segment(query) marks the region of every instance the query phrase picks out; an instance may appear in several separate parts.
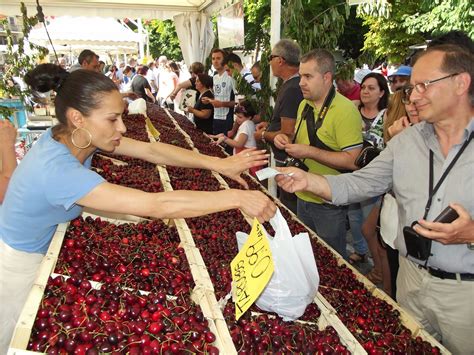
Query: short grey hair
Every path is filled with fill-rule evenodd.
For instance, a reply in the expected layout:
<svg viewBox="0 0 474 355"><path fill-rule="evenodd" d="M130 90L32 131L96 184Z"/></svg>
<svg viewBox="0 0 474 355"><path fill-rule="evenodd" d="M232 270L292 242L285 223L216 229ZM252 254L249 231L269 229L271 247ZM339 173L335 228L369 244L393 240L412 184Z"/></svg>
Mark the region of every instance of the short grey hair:
<svg viewBox="0 0 474 355"><path fill-rule="evenodd" d="M334 78L335 73L335 59L332 53L325 49L318 48L311 51L307 53L301 57L301 63L305 63L311 60L316 61L320 69L320 73L322 74L330 72Z"/></svg>
<svg viewBox="0 0 474 355"><path fill-rule="evenodd" d="M278 42L277 42L273 48L272 54L280 56L285 60L288 65L298 67L299 65L299 58L301 54L301 49L297 42L293 40L289 39L282 39Z"/></svg>

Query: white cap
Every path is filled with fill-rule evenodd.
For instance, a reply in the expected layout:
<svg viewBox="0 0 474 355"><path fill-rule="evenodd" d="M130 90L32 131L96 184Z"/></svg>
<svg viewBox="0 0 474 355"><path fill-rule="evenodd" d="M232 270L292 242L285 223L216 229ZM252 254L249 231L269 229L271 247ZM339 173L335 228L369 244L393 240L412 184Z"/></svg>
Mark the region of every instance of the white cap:
<svg viewBox="0 0 474 355"><path fill-rule="evenodd" d="M371 73L371 70L367 69L361 69L357 71L354 76L354 80L360 84L365 76L370 73Z"/></svg>

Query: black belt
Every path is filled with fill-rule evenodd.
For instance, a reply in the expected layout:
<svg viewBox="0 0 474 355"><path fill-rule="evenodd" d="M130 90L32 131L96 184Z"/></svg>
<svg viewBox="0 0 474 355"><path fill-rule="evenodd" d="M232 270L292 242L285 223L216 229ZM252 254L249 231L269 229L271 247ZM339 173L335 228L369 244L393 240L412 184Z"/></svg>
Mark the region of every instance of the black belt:
<svg viewBox="0 0 474 355"><path fill-rule="evenodd" d="M457 280L459 276L459 278L464 281L474 281L474 274L468 273L455 273L447 272L442 270L436 269L430 267L426 267L422 265L418 265L419 267L427 270L429 274L435 277L442 279L448 279Z"/></svg>

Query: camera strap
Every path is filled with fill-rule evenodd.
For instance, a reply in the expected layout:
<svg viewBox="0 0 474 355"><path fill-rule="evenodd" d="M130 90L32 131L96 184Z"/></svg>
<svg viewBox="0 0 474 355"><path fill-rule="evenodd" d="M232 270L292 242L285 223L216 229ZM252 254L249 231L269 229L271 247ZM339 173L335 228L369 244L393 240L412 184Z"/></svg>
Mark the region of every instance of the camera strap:
<svg viewBox="0 0 474 355"><path fill-rule="evenodd" d="M315 124L312 105L306 104L302 113L301 118L294 136L292 142L293 145L296 140L302 121L306 121L309 140L311 146L317 147L318 145L316 134L317 130L321 127L323 120L326 115L333 100L336 94L335 87L332 85L318 114L318 117Z"/></svg>
<svg viewBox="0 0 474 355"><path fill-rule="evenodd" d="M425 213L422 219L426 219L430 209L432 201L433 196L434 196L457 161L467 147L474 136L474 132L471 133L449 165L443 173L441 177L435 187L433 189L434 163L434 153L430 148L429 171L429 197L425 209Z"/></svg>

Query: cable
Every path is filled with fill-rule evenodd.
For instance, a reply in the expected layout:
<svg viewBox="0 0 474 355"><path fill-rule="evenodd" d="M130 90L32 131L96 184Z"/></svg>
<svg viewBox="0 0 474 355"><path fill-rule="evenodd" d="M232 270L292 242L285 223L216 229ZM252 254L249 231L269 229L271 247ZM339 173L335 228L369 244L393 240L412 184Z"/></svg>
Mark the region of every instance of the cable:
<svg viewBox="0 0 474 355"><path fill-rule="evenodd" d="M56 52L52 41L49 34L45 20L45 18L41 5L39 4L39 0L36 0L37 6L37 17L40 23L41 22L42 22L46 31L49 41L53 50L56 60L57 63L59 63L59 59Z"/></svg>

